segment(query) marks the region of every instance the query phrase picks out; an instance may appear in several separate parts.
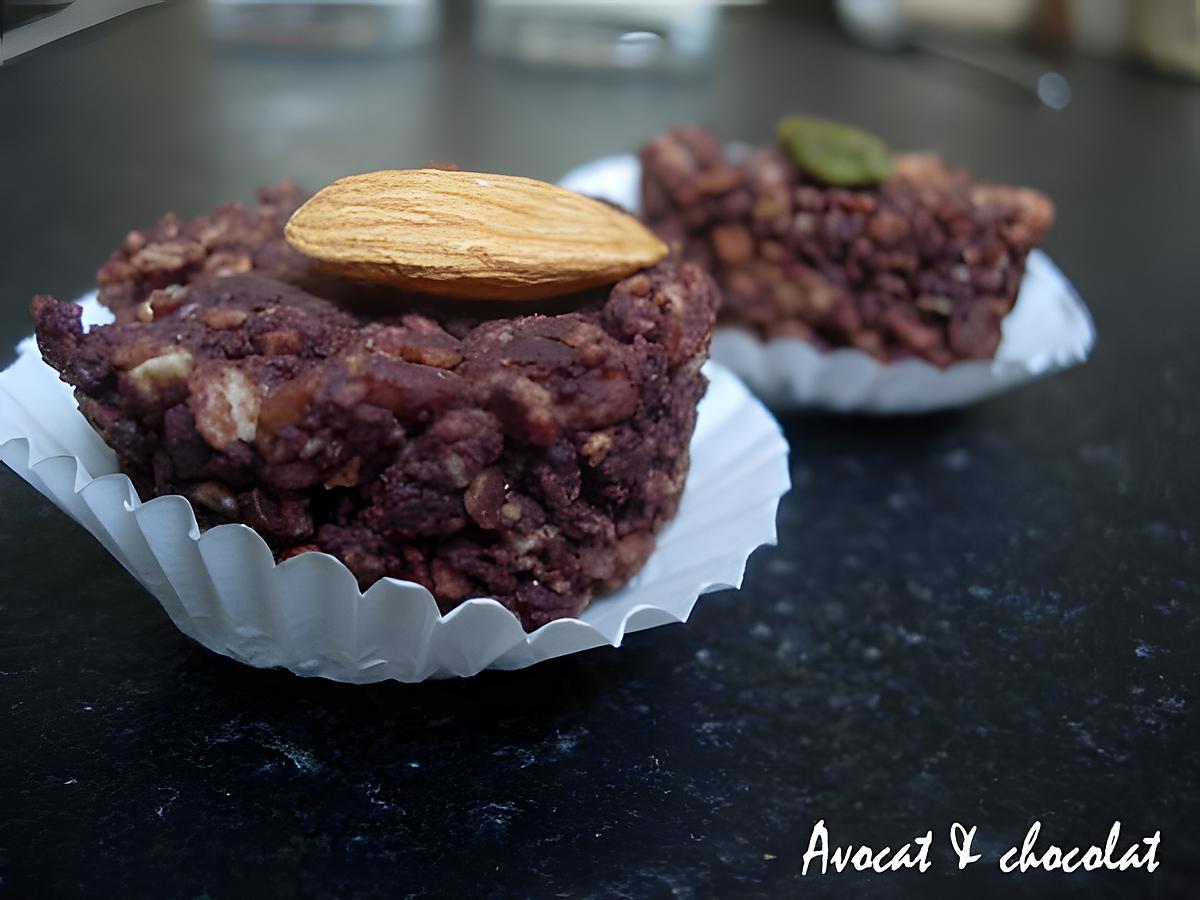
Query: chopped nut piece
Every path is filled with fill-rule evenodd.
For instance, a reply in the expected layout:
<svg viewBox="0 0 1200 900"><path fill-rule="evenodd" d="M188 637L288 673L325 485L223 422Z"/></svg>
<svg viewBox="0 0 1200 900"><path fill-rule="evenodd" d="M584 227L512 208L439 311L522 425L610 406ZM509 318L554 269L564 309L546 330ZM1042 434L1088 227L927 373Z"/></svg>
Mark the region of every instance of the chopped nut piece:
<svg viewBox="0 0 1200 900"><path fill-rule="evenodd" d="M502 470L497 467L489 467L478 474L464 493L464 503L468 513L481 528L495 530L500 526L503 510L509 507L505 502L506 480ZM513 523L520 517L519 506L509 511L514 513Z"/></svg>
<svg viewBox="0 0 1200 900"><path fill-rule="evenodd" d="M203 322L211 328L218 330L227 330L238 328L249 317L249 311L234 307L212 307L204 311L201 315Z"/></svg>
<svg viewBox="0 0 1200 900"><path fill-rule="evenodd" d="M140 272L152 272L165 269L180 269L187 265L198 262L204 258L203 247L197 243L181 241L171 241L147 245L133 255L131 262Z"/></svg>
<svg viewBox="0 0 1200 900"><path fill-rule="evenodd" d="M595 466L601 463L612 447L613 439L610 432L595 432L589 436L580 449L580 451L590 465Z"/></svg>
<svg viewBox="0 0 1200 900"><path fill-rule="evenodd" d="M187 378L192 368L192 356L188 351L180 349L150 358L130 369L127 374L130 381L145 400L153 401L167 388Z"/></svg>
<svg viewBox="0 0 1200 900"><path fill-rule="evenodd" d="M262 399L263 390L237 366L205 364L196 369L189 380L190 395L189 402L198 432L215 450L226 450L235 439L250 443L255 440Z"/></svg>

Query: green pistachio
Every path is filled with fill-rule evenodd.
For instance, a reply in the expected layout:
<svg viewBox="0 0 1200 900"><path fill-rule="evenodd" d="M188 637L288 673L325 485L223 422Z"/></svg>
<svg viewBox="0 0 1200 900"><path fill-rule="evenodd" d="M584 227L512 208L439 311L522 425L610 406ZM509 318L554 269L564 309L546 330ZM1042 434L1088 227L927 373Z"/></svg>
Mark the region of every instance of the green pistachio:
<svg viewBox="0 0 1200 900"><path fill-rule="evenodd" d="M838 123L804 116L786 116L780 122L778 128L779 140L796 164L820 181L837 186L867 186L879 184L890 176L892 169L891 155L886 145L879 139L859 129Z"/></svg>

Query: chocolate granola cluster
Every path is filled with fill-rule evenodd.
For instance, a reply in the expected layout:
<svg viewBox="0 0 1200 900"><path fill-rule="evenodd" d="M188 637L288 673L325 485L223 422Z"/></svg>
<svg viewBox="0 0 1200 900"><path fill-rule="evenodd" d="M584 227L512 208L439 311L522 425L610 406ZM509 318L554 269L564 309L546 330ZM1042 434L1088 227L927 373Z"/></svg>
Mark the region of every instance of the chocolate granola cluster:
<svg viewBox="0 0 1200 900"><path fill-rule="evenodd" d="M1042 239L1053 219L1052 203L1031 189L973 183L964 172L948 169L935 157L923 155L896 156L889 179L871 187L830 187L799 166L781 147L767 146L733 159L714 136L695 126L678 126L656 137L641 151L643 216L678 255L713 272L723 289L722 322L750 328L762 337L793 336L826 348L855 347L884 362L917 356L941 367L960 359L993 357L1001 338L1001 320L1013 308L1028 252Z"/></svg>
<svg viewBox="0 0 1200 900"><path fill-rule="evenodd" d="M253 526L282 558L307 550L324 550L343 560L365 586L385 575L417 581L431 589L443 611L472 596L495 596L530 628L580 611L595 594L629 579L650 556L657 531L677 509L688 466L688 450L717 303L717 289L708 275L692 264L664 263L542 314L505 307L441 301L433 310L386 296L388 315L364 315L323 296L279 240L280 211L299 198L266 191L258 211L229 207L189 224L171 219L129 241L100 274L120 323L83 331L79 307L40 295L32 303L42 355L75 388L82 412L115 451L143 496L179 493L189 498L205 526L235 520ZM360 292L343 282L330 295Z"/></svg>
<svg viewBox="0 0 1200 900"><path fill-rule="evenodd" d="M185 221L170 213L149 229L131 231L97 273L100 301L113 310L120 322L153 318L146 301L151 299L163 308L171 306L170 290L204 274L227 275L257 270L272 273L304 270L308 263L284 241L283 226L291 215L308 197L294 182L286 180L260 190L254 207L235 202L224 204L209 214Z"/></svg>

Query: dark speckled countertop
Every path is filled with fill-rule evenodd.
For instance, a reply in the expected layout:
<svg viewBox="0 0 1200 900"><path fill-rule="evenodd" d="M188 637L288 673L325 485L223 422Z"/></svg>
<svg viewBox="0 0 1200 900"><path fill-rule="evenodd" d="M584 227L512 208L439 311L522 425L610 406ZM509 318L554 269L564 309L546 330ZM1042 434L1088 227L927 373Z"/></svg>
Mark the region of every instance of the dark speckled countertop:
<svg viewBox="0 0 1200 900"><path fill-rule="evenodd" d="M692 76L555 76L470 54L459 7L443 45L400 55L257 53L216 46L195 3L145 10L43 49L1 68L3 214L0 219L0 332L7 347L30 330L23 306L35 291L78 294L124 231L172 208L189 215L285 174L316 186L346 172L438 160L553 179L582 158L626 150L674 120L701 120L728 138L765 139L778 113L796 108L858 121L902 147L935 147L989 178L1034 184L1056 199L1061 215L1045 246L1093 308L1101 340L1089 365L961 413L902 420L788 417L795 487L780 508L781 544L753 557L743 591L704 597L688 624L632 635L624 646L459 682L353 687L246 668L193 645L99 545L6 469L0 472L0 536L5 558L0 606L0 895L17 897L466 896L510 897L1007 896L1200 896L1200 727L1196 645L1200 635L1200 354L1200 89L1080 58L1059 61L1075 90L1071 106L1057 113L946 61L857 50L825 25L768 8L725 12L711 68ZM995 859L1040 819L1046 844L1099 844L1118 818L1128 839L1161 832L1157 872L1000 875ZM819 818L838 843L899 844L934 830L928 873L801 876L803 853ZM959 873L946 834L952 821L975 826L980 862Z"/></svg>

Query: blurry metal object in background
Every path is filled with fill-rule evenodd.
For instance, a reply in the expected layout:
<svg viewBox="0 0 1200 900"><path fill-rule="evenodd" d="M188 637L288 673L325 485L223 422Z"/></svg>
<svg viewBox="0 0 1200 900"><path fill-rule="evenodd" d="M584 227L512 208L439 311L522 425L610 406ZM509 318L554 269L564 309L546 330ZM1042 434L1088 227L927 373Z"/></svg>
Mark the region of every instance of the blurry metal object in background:
<svg viewBox="0 0 1200 900"><path fill-rule="evenodd" d="M1033 9L1030 3L1019 0L964 4L929 0L836 0L835 9L839 22L851 37L871 48L885 52L915 50L953 61L1015 88L1052 109L1061 110L1071 102L1071 89L1066 77L1015 52L1012 47L996 41L961 37L965 31L995 35L1010 34L1024 27Z"/></svg>
<svg viewBox="0 0 1200 900"><path fill-rule="evenodd" d="M626 2L619 0L604 2L552 2L532 0L476 0L476 43L486 53L532 65L592 69L682 69L700 65L708 56L721 5L755 5L760 0L671 2Z"/></svg>
<svg viewBox="0 0 1200 900"><path fill-rule="evenodd" d="M133 10L156 4L159 0L64 0L0 0L0 64L53 41Z"/></svg>
<svg viewBox="0 0 1200 900"><path fill-rule="evenodd" d="M295 0L208 0L209 29L215 44L230 46L324 49L347 51L409 49L430 43L440 34L441 20L439 4L432 0L324 0L320 2L299 2Z"/></svg>

